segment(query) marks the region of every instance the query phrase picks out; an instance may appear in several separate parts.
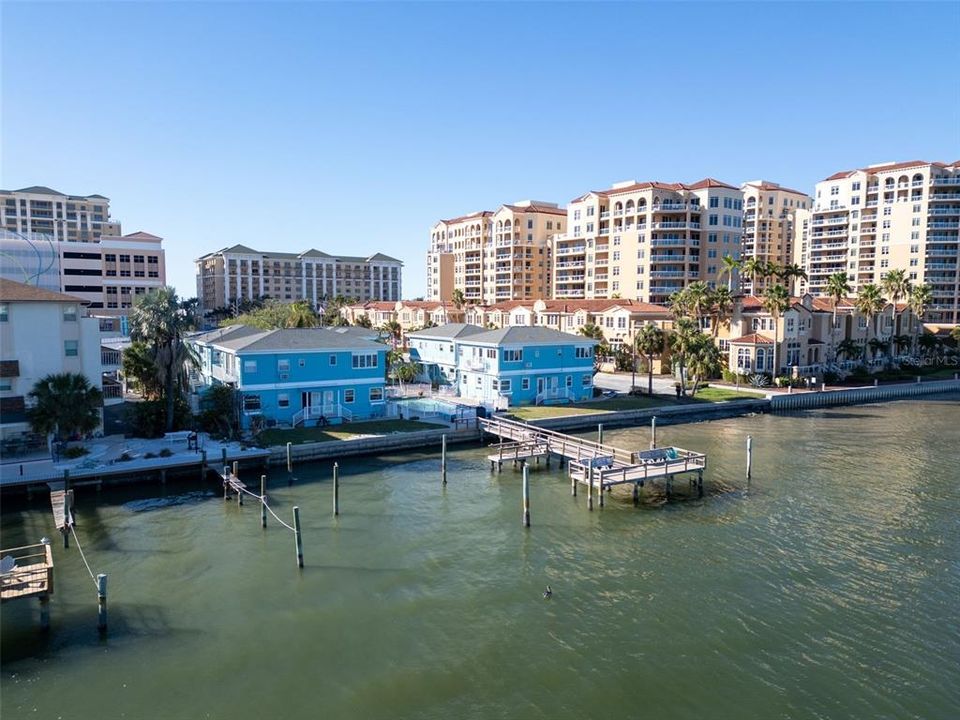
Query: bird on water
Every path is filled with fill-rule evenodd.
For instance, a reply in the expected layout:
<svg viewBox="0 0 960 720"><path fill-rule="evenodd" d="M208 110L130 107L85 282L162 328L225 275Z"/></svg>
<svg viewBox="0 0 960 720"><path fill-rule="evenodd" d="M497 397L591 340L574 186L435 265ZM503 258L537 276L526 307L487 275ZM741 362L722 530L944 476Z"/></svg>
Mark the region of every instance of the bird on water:
<svg viewBox="0 0 960 720"><path fill-rule="evenodd" d="M543 594L543 598L546 599L550 599L552 596L552 590L551 588L548 584Z"/></svg>

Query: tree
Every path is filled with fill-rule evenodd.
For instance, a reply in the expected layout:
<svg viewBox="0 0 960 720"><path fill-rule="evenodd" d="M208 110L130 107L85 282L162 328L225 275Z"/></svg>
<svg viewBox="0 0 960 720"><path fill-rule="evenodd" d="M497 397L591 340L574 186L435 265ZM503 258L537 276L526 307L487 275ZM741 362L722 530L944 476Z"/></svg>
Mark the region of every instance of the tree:
<svg viewBox="0 0 960 720"><path fill-rule="evenodd" d="M675 322L674 327L669 339L670 348L678 364L681 384L681 394L686 395L686 374L685 369L687 356L696 341L696 336L701 333L695 322L688 317L682 317Z"/></svg>
<svg viewBox="0 0 960 720"><path fill-rule="evenodd" d="M372 329L372 323L368 316L364 314L357 317L356 322L357 327Z"/></svg>
<svg viewBox="0 0 960 720"><path fill-rule="evenodd" d="M903 350L910 347L912 343L912 337L907 334L897 334L892 339L893 346L895 347L898 354L902 354Z"/></svg>
<svg viewBox="0 0 960 720"><path fill-rule="evenodd" d="M131 339L135 342L139 341L146 344L163 388L163 397L166 407L166 427L168 432L173 431L175 399L185 394L188 385L187 378L189 368L198 363L196 356L184 339L184 334L190 322L173 287L165 287L141 296L135 303L130 317Z"/></svg>
<svg viewBox="0 0 960 720"><path fill-rule="evenodd" d="M702 326L702 321L712 304L712 294L710 289L705 282L700 281L689 284L682 292L686 294L687 298L686 304L689 312L697 324L698 328Z"/></svg>
<svg viewBox="0 0 960 720"><path fill-rule="evenodd" d="M685 318L689 318L691 314L690 301L690 296L686 289L676 291L670 295L669 300L670 310L675 319Z"/></svg>
<svg viewBox="0 0 960 720"><path fill-rule="evenodd" d="M838 356L845 356L851 360L855 360L859 359L863 351L863 347L852 339L844 339L837 347L836 351Z"/></svg>
<svg viewBox="0 0 960 720"><path fill-rule="evenodd" d="M599 371L600 363L600 359L609 353L609 347L603 332L602 328L593 323L588 323L580 327L578 334L598 341L599 345L595 350L594 357L594 366L595 372Z"/></svg>
<svg viewBox="0 0 960 720"><path fill-rule="evenodd" d="M733 305L733 295L729 289L721 286L712 291L711 298L711 305L709 310L709 314L711 318L712 332L712 337L717 338L721 325L729 325L731 317Z"/></svg>
<svg viewBox="0 0 960 720"><path fill-rule="evenodd" d="M701 383L705 379L716 376L720 372L721 364L720 352L712 338L701 332L697 332L693 337L687 352L686 362L690 372L694 379L694 384L690 396L695 397Z"/></svg>
<svg viewBox="0 0 960 720"><path fill-rule="evenodd" d="M848 280L847 272L842 272L835 273L828 277L826 285L826 294L833 300L833 314L831 338L831 348L835 345L836 340L835 335L837 327L837 311L839 302L845 298L850 294L851 290Z"/></svg>
<svg viewBox="0 0 960 720"><path fill-rule="evenodd" d="M399 346L402 335L402 328L398 321L394 319L391 319L384 323L381 329L384 334L391 339L392 344L395 348Z"/></svg>
<svg viewBox="0 0 960 720"><path fill-rule="evenodd" d="M90 433L100 425L100 411L102 407L102 392L91 384L85 375L77 373L60 373L45 376L36 382L28 395L33 400L33 406L27 410L27 417L34 432L42 434L54 433L58 440L64 440L76 434Z"/></svg>
<svg viewBox="0 0 960 720"><path fill-rule="evenodd" d="M284 327L289 328L311 328L316 327L320 324L320 320L310 303L305 300L301 300L290 304L288 308L286 321Z"/></svg>
<svg viewBox="0 0 960 720"><path fill-rule="evenodd" d="M939 345L939 340L933 333L925 332L918 337L918 345L923 351L923 355L927 357L935 353Z"/></svg>
<svg viewBox="0 0 960 720"><path fill-rule="evenodd" d="M635 346L638 351L645 356L647 361L648 381L648 394L652 395L652 361L654 356L661 356L665 350L666 346L666 337L662 329L652 324L645 324L639 331L635 339Z"/></svg>
<svg viewBox="0 0 960 720"><path fill-rule="evenodd" d="M221 384L209 387L200 398L200 421L203 428L208 432L216 433L225 438L234 438L239 430L238 417L238 399L236 389L230 386Z"/></svg>
<svg viewBox="0 0 960 720"><path fill-rule="evenodd" d="M904 269L891 269L881 278L880 287L884 295L896 306L899 300L908 298L912 287L912 284Z"/></svg>
<svg viewBox="0 0 960 720"><path fill-rule="evenodd" d="M932 293L932 288L927 284L920 284L912 287L908 299L908 304L912 312L916 318L914 329L913 339L915 350L918 349L918 339L923 323L923 318L933 298Z"/></svg>
<svg viewBox="0 0 960 720"><path fill-rule="evenodd" d="M855 307L859 312L867 317L875 339L878 337L878 331L876 325L876 319L882 312L886 306L886 302L883 297L879 288L875 284L869 283L861 287L855 302Z"/></svg>
<svg viewBox="0 0 960 720"><path fill-rule="evenodd" d="M783 281L789 284L792 279L799 278L807 279L808 277L807 273L803 267L797 264L788 264L781 267L777 273L777 276Z"/></svg>
<svg viewBox="0 0 960 720"><path fill-rule="evenodd" d="M453 290L451 297L453 303L457 310L461 310L466 303L466 299L462 290L458 288Z"/></svg>
<svg viewBox="0 0 960 720"><path fill-rule="evenodd" d="M122 353L122 373L127 382L134 385L139 393L147 400L156 400L161 398L163 393L163 385L155 366L151 349L147 343L140 341L134 341Z"/></svg>
<svg viewBox="0 0 960 720"><path fill-rule="evenodd" d="M780 342L779 335L779 319L790 306L790 298L786 289L780 283L769 288L764 292L762 300L762 306L770 313L774 320L773 369L774 378L779 373L778 350Z"/></svg>
<svg viewBox="0 0 960 720"><path fill-rule="evenodd" d="M759 277L765 276L767 272L767 263L756 257L750 257L743 261L741 266L744 272L748 274L751 278L751 291L753 295L758 295L757 281Z"/></svg>
<svg viewBox="0 0 960 720"><path fill-rule="evenodd" d="M727 289L732 292L733 286L734 274L742 268L742 261L729 255L725 255L722 259L722 265L718 273L718 280L726 275L728 279Z"/></svg>

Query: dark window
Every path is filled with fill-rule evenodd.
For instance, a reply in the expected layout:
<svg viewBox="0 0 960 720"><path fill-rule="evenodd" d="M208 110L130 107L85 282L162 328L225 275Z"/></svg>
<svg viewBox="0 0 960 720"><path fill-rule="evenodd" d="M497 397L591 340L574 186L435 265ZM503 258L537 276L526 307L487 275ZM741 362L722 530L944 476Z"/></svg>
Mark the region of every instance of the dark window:
<svg viewBox="0 0 960 720"><path fill-rule="evenodd" d="M63 255L64 258L73 259L81 259L100 260L102 256L98 253L74 252L64 252Z"/></svg>
<svg viewBox="0 0 960 720"><path fill-rule="evenodd" d="M102 271L98 269L68 268L63 270L64 275L85 276L102 276Z"/></svg>
<svg viewBox="0 0 960 720"><path fill-rule="evenodd" d="M91 285L64 285L64 292L102 292L103 288L99 285L95 286Z"/></svg>

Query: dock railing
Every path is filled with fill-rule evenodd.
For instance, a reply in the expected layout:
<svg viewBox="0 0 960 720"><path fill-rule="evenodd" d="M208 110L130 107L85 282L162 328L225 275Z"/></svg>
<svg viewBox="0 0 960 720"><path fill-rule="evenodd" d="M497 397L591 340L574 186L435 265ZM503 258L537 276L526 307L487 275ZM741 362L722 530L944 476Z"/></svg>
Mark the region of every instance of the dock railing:
<svg viewBox="0 0 960 720"><path fill-rule="evenodd" d="M2 601L46 593L53 594L53 562L52 549L50 543L38 543L32 545L0 550L0 556L13 558L15 565L0 575L0 590L2 590Z"/></svg>

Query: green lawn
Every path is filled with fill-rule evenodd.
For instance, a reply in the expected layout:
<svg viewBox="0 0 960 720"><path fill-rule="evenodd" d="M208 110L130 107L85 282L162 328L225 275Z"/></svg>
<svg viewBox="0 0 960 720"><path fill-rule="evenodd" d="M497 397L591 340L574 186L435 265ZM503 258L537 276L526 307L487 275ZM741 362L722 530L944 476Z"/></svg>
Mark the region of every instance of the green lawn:
<svg viewBox="0 0 960 720"><path fill-rule="evenodd" d="M674 397L656 396L619 396L607 399L601 399L568 405L536 406L525 406L510 409L510 414L517 419L525 421L547 418L575 415L595 414L610 412L651 408L678 404Z"/></svg>
<svg viewBox="0 0 960 720"><path fill-rule="evenodd" d="M732 400L747 399L760 399L766 396L764 394L751 392L739 391L732 389L720 387L708 387L698 391L695 400L703 402L720 402Z"/></svg>
<svg viewBox="0 0 960 720"><path fill-rule="evenodd" d="M301 427L289 429L271 429L263 431L258 437L259 444L267 447L284 445L288 442L296 444L345 440L361 435L383 435L401 432L413 432L447 427L445 425L409 420L379 420L375 421L348 423L324 428L308 427Z"/></svg>

